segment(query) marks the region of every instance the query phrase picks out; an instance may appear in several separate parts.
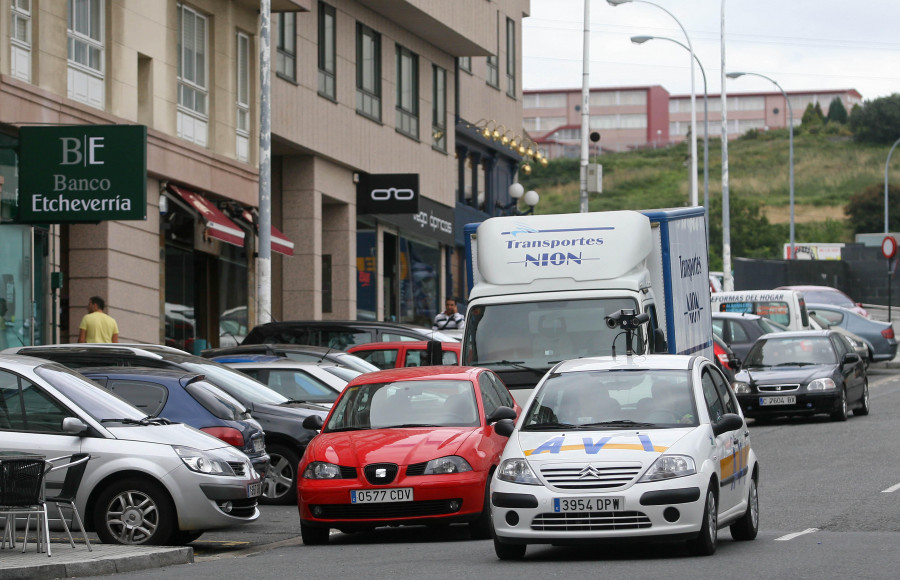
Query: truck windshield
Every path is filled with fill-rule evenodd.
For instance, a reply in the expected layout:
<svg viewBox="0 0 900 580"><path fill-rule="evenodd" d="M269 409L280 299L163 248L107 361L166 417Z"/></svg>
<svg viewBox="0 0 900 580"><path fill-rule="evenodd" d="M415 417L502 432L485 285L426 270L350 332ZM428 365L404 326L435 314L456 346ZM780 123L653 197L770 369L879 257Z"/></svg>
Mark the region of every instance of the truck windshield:
<svg viewBox="0 0 900 580"><path fill-rule="evenodd" d="M475 306L467 314L463 350L463 364L475 366L548 368L559 361L591 356L612 355L615 342L615 354L626 353L625 333L619 329L609 329L604 318L622 309L637 309L636 301L626 298L609 298L512 303ZM632 348L637 354L644 351L643 338L648 329L642 328L633 340Z"/></svg>

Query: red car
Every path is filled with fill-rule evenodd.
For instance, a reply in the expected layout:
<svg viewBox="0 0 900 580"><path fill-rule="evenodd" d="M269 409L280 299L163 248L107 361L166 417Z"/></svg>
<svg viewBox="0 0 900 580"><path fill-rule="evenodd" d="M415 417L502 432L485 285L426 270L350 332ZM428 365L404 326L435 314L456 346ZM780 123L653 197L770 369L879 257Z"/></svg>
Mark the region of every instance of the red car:
<svg viewBox="0 0 900 580"><path fill-rule="evenodd" d="M346 351L369 362L382 369L424 366L426 360L426 350L428 341L395 341L391 342L374 342L352 346ZM442 365L459 365L461 346L461 342L441 342L442 350Z"/></svg>
<svg viewBox="0 0 900 580"><path fill-rule="evenodd" d="M351 380L335 403L323 426L321 418L303 423L306 428L322 430L308 446L298 467L298 507L304 545L328 543L330 527L346 531L398 525L426 525L468 522L472 538L489 538L491 531L489 494L490 480L508 439L495 431L495 422L515 419L520 409L499 377L489 369L457 366L433 366L369 372Z"/></svg>

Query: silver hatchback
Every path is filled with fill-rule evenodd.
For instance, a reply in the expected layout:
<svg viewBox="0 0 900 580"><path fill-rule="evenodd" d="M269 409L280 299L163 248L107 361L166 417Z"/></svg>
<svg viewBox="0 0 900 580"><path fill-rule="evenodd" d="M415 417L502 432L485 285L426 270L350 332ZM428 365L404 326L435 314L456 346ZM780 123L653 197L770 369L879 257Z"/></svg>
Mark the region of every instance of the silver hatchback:
<svg viewBox="0 0 900 580"><path fill-rule="evenodd" d="M78 491L76 504L88 530L94 530L103 542L126 544L181 544L197 539L204 530L251 522L260 517L257 505L263 482L246 455L217 438L183 424L147 417L134 406L62 365L28 356L0 354L0 451L17 451L51 458L86 452L91 456ZM63 485L64 469L58 478L47 477L48 496Z"/></svg>

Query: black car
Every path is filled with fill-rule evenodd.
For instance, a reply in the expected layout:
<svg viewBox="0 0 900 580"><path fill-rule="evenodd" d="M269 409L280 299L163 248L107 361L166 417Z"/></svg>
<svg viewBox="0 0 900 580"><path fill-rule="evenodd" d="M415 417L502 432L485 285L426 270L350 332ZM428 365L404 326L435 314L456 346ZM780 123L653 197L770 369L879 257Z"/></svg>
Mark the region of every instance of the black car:
<svg viewBox="0 0 900 580"><path fill-rule="evenodd" d="M219 362L246 362L248 355L265 355L282 357L303 362L321 362L326 361L336 365L350 368L363 373L381 370L377 366L353 354L332 348L320 346L297 344L278 344L264 343L262 344L245 344L236 346L202 350L201 354L204 358L215 359ZM226 359L221 357L234 357L234 359Z"/></svg>
<svg viewBox="0 0 900 580"><path fill-rule="evenodd" d="M781 324L759 315L748 313L726 312L712 312L711 316L714 334L723 340L734 352L735 356L742 360L746 357L752 346L758 338L764 334L789 330Z"/></svg>
<svg viewBox="0 0 900 580"><path fill-rule="evenodd" d="M172 421L186 424L208 433L238 448L249 457L254 468L259 474L264 475L269 466L270 458L265 449L265 434L262 427L243 404L206 380L202 374L176 369L156 369L144 367L87 367L78 369L79 373L131 403L151 417L161 417Z"/></svg>
<svg viewBox="0 0 900 580"><path fill-rule="evenodd" d="M219 363L170 347L157 345L93 344L65 344L13 348L6 351L52 360L75 369L98 366L139 366L155 368L176 368L205 375L206 379L242 403L265 430L266 448L272 462L266 473L263 495L259 503L276 504L296 504L296 468L309 442L317 432L302 427L303 420L311 415L327 416L328 410L318 405L293 402L254 379Z"/></svg>
<svg viewBox="0 0 900 580"><path fill-rule="evenodd" d="M828 414L836 421L846 421L850 410L856 415L869 415L869 391L865 364L843 335L831 330L791 331L764 335L754 344L736 377L733 386L745 416L760 419L777 416Z"/></svg>
<svg viewBox="0 0 900 580"><path fill-rule="evenodd" d="M458 340L439 331L408 324L373 321L345 320L303 320L295 321L271 322L257 326L250 331L241 344L298 344L323 346L343 350L355 345L372 342L414 340L431 340L452 342Z"/></svg>

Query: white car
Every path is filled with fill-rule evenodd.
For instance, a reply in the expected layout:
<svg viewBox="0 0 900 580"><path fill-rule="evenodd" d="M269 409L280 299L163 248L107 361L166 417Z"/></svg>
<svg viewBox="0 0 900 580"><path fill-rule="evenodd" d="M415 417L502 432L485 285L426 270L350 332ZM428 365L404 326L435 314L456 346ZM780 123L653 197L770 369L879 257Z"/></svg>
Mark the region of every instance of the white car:
<svg viewBox="0 0 900 580"><path fill-rule="evenodd" d="M497 431L511 436L492 480L491 495L495 550L499 559L522 559L528 544L596 543L624 539L645 539L649 541L686 540L691 553L708 556L716 550L717 529L729 526L735 540L754 540L758 530L758 465L739 404L724 376L712 361L700 356L652 355L590 358L559 362L538 384L516 424L498 422Z"/></svg>
<svg viewBox="0 0 900 580"><path fill-rule="evenodd" d="M91 454L77 492L75 504L88 531L95 531L103 542L135 545L176 544L191 542L206 530L250 523L259 518L258 500L262 491L262 478L254 469L249 458L233 446L190 426L152 417L74 371L56 363L29 356L0 354L0 451L40 455L47 459L82 453ZM66 470L48 475L47 490L61 488Z"/></svg>
<svg viewBox="0 0 900 580"><path fill-rule="evenodd" d="M362 373L353 369L327 363L302 362L281 357L271 357L271 361L258 356L254 360L247 362L230 362L226 365L261 382L290 400L313 403L330 408L349 381Z"/></svg>

